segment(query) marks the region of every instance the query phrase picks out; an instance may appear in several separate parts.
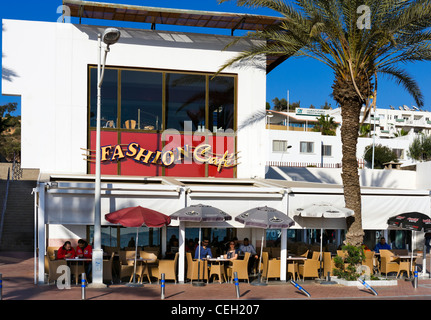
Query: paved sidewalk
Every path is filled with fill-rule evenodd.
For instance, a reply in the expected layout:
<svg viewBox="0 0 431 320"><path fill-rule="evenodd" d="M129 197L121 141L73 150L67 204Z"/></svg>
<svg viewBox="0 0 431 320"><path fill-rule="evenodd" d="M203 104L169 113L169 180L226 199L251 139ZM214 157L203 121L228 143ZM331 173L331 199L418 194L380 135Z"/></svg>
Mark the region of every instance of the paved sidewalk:
<svg viewBox="0 0 431 320"><path fill-rule="evenodd" d="M240 299L236 297L235 285L230 283L225 284L211 283L203 287L195 287L190 284L176 284L168 281L165 290L165 301L183 301L198 301L202 302L209 301L251 302L256 301L302 301L319 300L323 301L338 300L368 300L372 301L389 300L431 300L431 279L420 279L418 288L414 288L412 282L400 279L397 286L386 286L374 287L378 294L376 297L370 290L354 286L350 287L341 285L323 285L312 281L296 282L312 296L309 297L293 286L290 282L284 283L277 281L272 281L266 286L253 286L244 282L239 283ZM2 297L4 301L11 300L81 300L81 287L73 284L70 289L60 289L55 285L34 285L34 260L31 253L18 253L0 252L0 272L3 277L3 286ZM161 287L155 282L138 288L127 287L121 284L112 285L102 289L86 288L86 300L161 300Z"/></svg>

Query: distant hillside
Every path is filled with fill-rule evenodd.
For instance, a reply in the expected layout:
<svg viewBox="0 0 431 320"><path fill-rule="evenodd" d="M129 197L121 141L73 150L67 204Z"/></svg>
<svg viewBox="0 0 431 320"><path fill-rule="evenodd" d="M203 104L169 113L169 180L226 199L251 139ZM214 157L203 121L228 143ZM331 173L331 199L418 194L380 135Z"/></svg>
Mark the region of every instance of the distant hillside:
<svg viewBox="0 0 431 320"><path fill-rule="evenodd" d="M19 162L20 161L21 145L21 116L11 116L11 112L16 111L16 103L10 103L0 107L0 162L12 162L15 155L15 160Z"/></svg>

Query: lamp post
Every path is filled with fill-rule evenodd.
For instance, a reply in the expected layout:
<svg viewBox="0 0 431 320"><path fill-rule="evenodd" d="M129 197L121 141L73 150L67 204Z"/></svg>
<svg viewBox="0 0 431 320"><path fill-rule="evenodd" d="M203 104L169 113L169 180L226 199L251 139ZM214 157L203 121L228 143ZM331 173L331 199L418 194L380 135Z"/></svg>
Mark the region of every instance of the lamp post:
<svg viewBox="0 0 431 320"><path fill-rule="evenodd" d="M376 119L376 115L374 110L373 117L374 123L373 132L373 136L372 153L372 169L374 169L374 165L375 149L375 138L376 132L375 134Z"/></svg>
<svg viewBox="0 0 431 320"><path fill-rule="evenodd" d="M96 154L95 177L95 194L94 217L94 233L93 235L94 243L92 265L92 283L88 286L95 287L106 287L103 283L103 251L101 247L101 160L100 149L101 123L101 87L103 80L106 60L110 45L115 44L120 37L120 31L115 28L107 28L102 35L98 33L98 54L97 89L96 136ZM102 45L102 40L107 45L105 46L103 64L101 63Z"/></svg>

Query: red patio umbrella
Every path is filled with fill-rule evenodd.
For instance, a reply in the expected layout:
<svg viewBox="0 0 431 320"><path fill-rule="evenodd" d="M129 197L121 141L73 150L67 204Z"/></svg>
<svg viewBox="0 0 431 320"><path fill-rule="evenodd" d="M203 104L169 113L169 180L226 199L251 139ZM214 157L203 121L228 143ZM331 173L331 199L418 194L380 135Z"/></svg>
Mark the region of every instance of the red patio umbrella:
<svg viewBox="0 0 431 320"><path fill-rule="evenodd" d="M144 225L148 227L161 227L165 225L169 225L171 221L170 217L152 209L146 208L139 206L134 207L130 207L121 209L110 213L105 215L105 219L110 222L116 224L120 224L126 227L140 227Z"/></svg>
<svg viewBox="0 0 431 320"><path fill-rule="evenodd" d="M137 227L136 231L135 254L134 273L133 279L133 285L137 285L135 281L136 279L136 261L137 257L138 235L138 231L139 227L143 226L152 227L162 227L165 225L169 225L171 221L170 217L164 214L157 211L139 206L134 207L129 207L118 210L105 215L105 219L110 222L116 224L120 224L126 227Z"/></svg>

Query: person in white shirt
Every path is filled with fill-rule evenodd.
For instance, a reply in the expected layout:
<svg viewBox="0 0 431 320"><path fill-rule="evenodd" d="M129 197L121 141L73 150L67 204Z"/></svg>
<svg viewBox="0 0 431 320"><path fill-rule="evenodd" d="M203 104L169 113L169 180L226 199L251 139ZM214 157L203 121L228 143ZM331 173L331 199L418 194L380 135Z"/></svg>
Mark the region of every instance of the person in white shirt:
<svg viewBox="0 0 431 320"><path fill-rule="evenodd" d="M249 252L250 254L250 256L248 264L248 271L250 274L252 270L257 260L258 260L258 256L255 249L253 245L249 243L249 239L244 237L243 244L240 245L239 250L244 253Z"/></svg>

